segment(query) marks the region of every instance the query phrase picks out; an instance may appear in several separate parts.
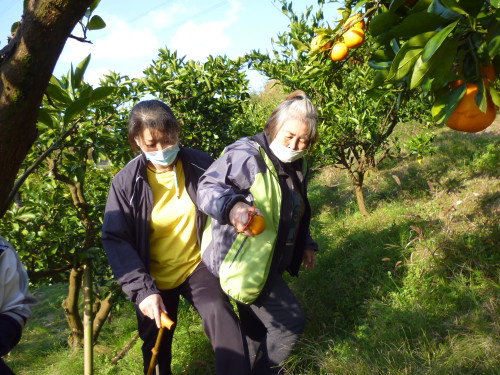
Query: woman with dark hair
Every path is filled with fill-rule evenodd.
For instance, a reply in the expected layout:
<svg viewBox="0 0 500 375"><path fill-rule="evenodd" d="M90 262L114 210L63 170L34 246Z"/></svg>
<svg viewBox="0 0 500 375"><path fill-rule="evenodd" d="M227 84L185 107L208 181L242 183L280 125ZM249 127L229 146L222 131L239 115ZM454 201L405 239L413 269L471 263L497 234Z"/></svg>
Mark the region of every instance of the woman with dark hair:
<svg viewBox="0 0 500 375"><path fill-rule="evenodd" d="M211 224L206 226L202 246L202 259L214 275L218 276L223 290L237 301L241 322L247 336L253 373L257 375L278 373L282 364L303 332L305 320L301 307L282 277L285 270L296 277L302 263L307 270L315 266L317 245L309 235L310 207L307 197L307 184L309 169L304 156L316 141L318 118L316 108L303 91L294 91L274 110L266 124L263 132L251 137L241 139L226 148L222 156L211 165L200 179L198 191L199 208L211 217ZM265 231L255 236L248 226L254 214L262 215L266 224Z"/></svg>
<svg viewBox="0 0 500 375"><path fill-rule="evenodd" d="M160 316L162 311L176 323L180 295L196 308L202 319L203 328L215 352L217 374L248 374L249 370L247 350L238 319L227 297L220 288L219 282L207 269L201 261L200 252L201 235L207 216L198 210L196 195L199 178L213 161L211 157L203 152L179 146L180 126L169 106L157 100L139 102L132 110L129 119L128 137L131 148L142 152L127 164L113 179L106 206L102 234L102 241L114 276L124 292L135 303L140 337L144 342L142 348L145 374L148 369L154 345L161 325ZM174 329L164 332L158 356L159 374L171 374L171 347Z"/></svg>

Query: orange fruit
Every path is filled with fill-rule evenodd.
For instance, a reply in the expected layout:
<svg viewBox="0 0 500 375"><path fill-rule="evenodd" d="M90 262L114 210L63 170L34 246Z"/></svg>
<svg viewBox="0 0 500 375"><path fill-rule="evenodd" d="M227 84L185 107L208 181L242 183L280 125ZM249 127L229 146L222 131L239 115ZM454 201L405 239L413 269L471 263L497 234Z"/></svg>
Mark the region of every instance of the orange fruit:
<svg viewBox="0 0 500 375"><path fill-rule="evenodd" d="M447 121L446 125L452 129L467 132L477 132L486 129L494 120L496 116L496 108L489 93L487 93L487 109L485 114L480 110L475 101L475 98L478 91L478 84L468 83L466 85L466 93L457 106Z"/></svg>
<svg viewBox="0 0 500 375"><path fill-rule="evenodd" d="M345 43L341 42L338 42L333 45L330 56L333 61L338 61L342 60L346 58L348 53L348 49Z"/></svg>
<svg viewBox="0 0 500 375"><path fill-rule="evenodd" d="M361 18L361 15L356 15L349 17L345 23L348 27L354 27L358 28L362 30L365 30L365 22L363 18ZM351 22L358 19L360 20L353 25L350 25Z"/></svg>
<svg viewBox="0 0 500 375"><path fill-rule="evenodd" d="M365 34L363 30L359 28L355 27L354 27L345 32L343 36L343 37L345 44L348 48L356 48L362 45L365 39Z"/></svg>
<svg viewBox="0 0 500 375"><path fill-rule="evenodd" d="M326 50L331 48L332 44L332 43L333 42L329 41L320 48L322 50Z"/></svg>
<svg viewBox="0 0 500 375"><path fill-rule="evenodd" d="M495 78L495 72L492 64L485 66L479 65L479 72L485 77L492 83L494 82Z"/></svg>
<svg viewBox="0 0 500 375"><path fill-rule="evenodd" d="M464 83L464 80L456 80L458 81L453 81L449 83L450 88L453 89L459 86Z"/></svg>
<svg viewBox="0 0 500 375"><path fill-rule="evenodd" d="M248 228L254 235L258 235L264 231L266 227L266 224L264 219L263 216L259 215L254 215L248 226Z"/></svg>
<svg viewBox="0 0 500 375"><path fill-rule="evenodd" d="M316 36L311 40L311 44L310 46L313 51L318 49L322 50L326 50L331 48L332 42L330 41L326 43L321 46L319 45L320 37L321 36Z"/></svg>

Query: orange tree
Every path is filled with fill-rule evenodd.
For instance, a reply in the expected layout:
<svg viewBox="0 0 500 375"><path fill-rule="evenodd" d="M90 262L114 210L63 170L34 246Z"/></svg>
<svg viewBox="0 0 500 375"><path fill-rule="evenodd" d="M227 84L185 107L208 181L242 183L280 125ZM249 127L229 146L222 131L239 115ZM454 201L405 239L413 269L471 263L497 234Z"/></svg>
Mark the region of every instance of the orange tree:
<svg viewBox="0 0 500 375"><path fill-rule="evenodd" d="M330 27L326 21L322 9L324 1L319 1L319 10L314 13L311 6L300 16L293 11L291 3L282 0L282 11L290 20L290 29L279 35L275 41L272 58L255 50L247 56L250 66L279 81L286 90L302 89L312 97L318 108L320 123L320 138L312 154L315 164L333 164L346 170L354 187L360 212L364 215L368 215L364 200L363 187L366 172L375 167L392 151L389 137L399 122L408 120L411 114L419 115L428 111L423 110L427 102L422 95L411 97L412 93L408 91L382 91L371 86L376 74L369 66L368 59L374 43L369 36L361 47L349 50L346 59L332 60L331 51L337 43L343 43L345 39L344 34L351 28L355 28L361 19L348 19L352 12L343 10L334 27Z"/></svg>
<svg viewBox="0 0 500 375"><path fill-rule="evenodd" d="M397 0L391 1L381 0L376 2L370 1L350 2L349 6L356 5L373 6L374 11L370 14L369 33L376 38L371 58L371 66L378 71L373 85L380 92L418 88L434 96L432 115L437 123L446 123L453 128L465 131L475 131L484 129L493 121L496 108L500 103L499 98L494 87L495 72L500 70L500 13L498 0L425 0L413 1ZM458 112L454 113L458 106Z"/></svg>

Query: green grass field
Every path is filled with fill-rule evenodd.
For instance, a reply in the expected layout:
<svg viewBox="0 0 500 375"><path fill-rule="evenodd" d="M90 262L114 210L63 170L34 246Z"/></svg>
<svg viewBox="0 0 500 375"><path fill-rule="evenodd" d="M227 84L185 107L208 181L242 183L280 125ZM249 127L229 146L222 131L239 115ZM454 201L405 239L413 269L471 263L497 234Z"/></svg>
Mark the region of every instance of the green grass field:
<svg viewBox="0 0 500 375"><path fill-rule="evenodd" d="M463 134L446 129L436 129L436 154L424 157L421 164L411 158L384 161L377 171L372 172L365 183L366 203L371 215L367 220L358 214L355 196L343 171L329 167L316 172L309 193L313 210L312 235L321 245L316 268L308 272L302 271L298 279L290 279L290 284L303 305L307 318L306 332L287 363L288 374L498 374L500 370L499 284L500 256L500 127L498 123L482 135ZM51 285L34 291L40 300L19 344L5 359L17 374L49 375L74 375L83 373L83 351L70 352L65 341L69 333L61 306L66 293L66 285ZM101 335L95 350L95 374L141 374L140 339L133 343L129 352L115 365L110 364L113 358L136 333L135 309L128 303L123 303L119 310L114 310ZM181 304L180 319L175 336L173 369L175 374L214 374L213 355L196 313L185 301Z"/></svg>

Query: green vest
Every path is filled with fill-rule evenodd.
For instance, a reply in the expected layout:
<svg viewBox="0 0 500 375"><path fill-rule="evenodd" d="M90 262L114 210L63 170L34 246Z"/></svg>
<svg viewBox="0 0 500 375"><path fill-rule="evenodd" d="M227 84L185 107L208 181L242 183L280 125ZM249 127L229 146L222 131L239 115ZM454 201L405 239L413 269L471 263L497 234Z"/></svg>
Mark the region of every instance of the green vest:
<svg viewBox="0 0 500 375"><path fill-rule="evenodd" d="M266 171L259 171L255 176L250 191L254 199L254 205L262 212L266 225L265 231L255 237L248 237L239 233L227 253L219 269L220 284L225 293L237 301L247 304L253 303L261 293L266 283L273 258L280 220L282 194L277 172L271 160L261 146L259 146L260 153L267 167ZM211 219L209 216L203 235L201 253L205 250L212 239ZM304 176L308 167L304 158L303 165Z"/></svg>
<svg viewBox="0 0 500 375"><path fill-rule="evenodd" d="M220 283L223 290L231 297L238 301L248 304L254 302L261 292L266 282L273 256L280 218L281 196L281 190L278 177L272 162L262 148L258 148L268 168L256 174L250 192L254 198L254 204L262 213L267 226L263 233L253 237L248 237L242 234L238 234L223 261L219 270ZM212 237L211 218L208 219L203 236L201 248L203 252L211 241Z"/></svg>

